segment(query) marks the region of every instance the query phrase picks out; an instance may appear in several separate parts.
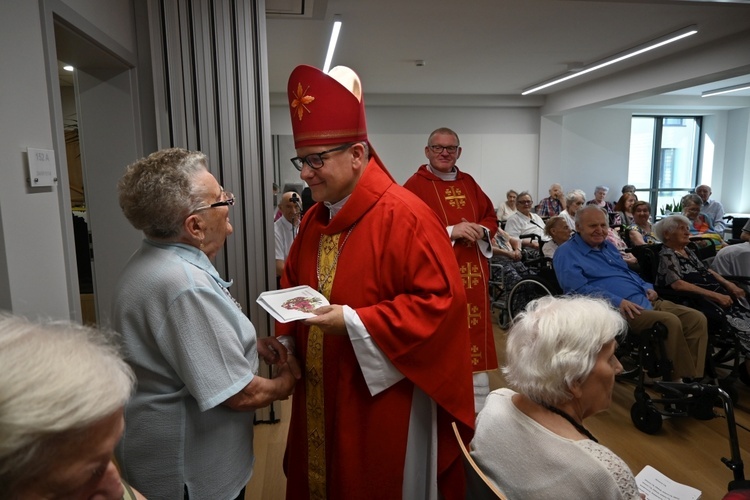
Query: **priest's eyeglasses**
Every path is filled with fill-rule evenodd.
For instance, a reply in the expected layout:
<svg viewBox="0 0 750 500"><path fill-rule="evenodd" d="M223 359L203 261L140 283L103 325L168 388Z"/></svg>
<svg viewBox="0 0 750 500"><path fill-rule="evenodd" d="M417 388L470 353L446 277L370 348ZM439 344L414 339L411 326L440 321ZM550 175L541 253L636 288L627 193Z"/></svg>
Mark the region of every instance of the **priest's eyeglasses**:
<svg viewBox="0 0 750 500"><path fill-rule="evenodd" d="M297 170L301 172L303 168L304 164L306 164L314 170L320 169L324 164L324 160L323 155L348 149L356 143L347 143L335 148L317 153L310 154L304 157L299 157L291 158L291 161Z"/></svg>
<svg viewBox="0 0 750 500"><path fill-rule="evenodd" d="M224 191L222 187L222 195L223 201L216 202L206 206L200 207L194 210L194 212L217 207L224 206L233 206L235 203L235 196L230 192Z"/></svg>
<svg viewBox="0 0 750 500"><path fill-rule="evenodd" d="M451 154L457 153L456 152L459 147L459 146L452 145L448 146L436 145L430 145L428 146L433 153L438 154L442 153L443 151L444 150Z"/></svg>

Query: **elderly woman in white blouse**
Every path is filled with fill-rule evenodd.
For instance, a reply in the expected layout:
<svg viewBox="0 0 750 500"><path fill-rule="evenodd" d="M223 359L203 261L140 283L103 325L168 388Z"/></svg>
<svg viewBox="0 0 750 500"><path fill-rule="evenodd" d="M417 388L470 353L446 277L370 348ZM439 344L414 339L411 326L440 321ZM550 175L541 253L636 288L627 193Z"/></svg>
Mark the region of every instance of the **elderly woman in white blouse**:
<svg viewBox="0 0 750 500"><path fill-rule="evenodd" d="M511 216L517 212L516 201L518 194L516 191L511 189L506 194L506 201L501 203L498 208L496 213L498 221L504 222L508 220Z"/></svg>
<svg viewBox="0 0 750 500"><path fill-rule="evenodd" d="M610 406L615 377L623 368L615 356L616 336L625 330L626 324L621 315L603 300L586 297L548 297L532 302L516 321L507 338L507 364L502 369L509 387L492 391L477 418L475 435L470 445L470 453L480 468L508 498L526 498L540 500L567 498L596 499L641 499L634 477L626 464L592 435L583 424L586 418L605 410Z"/></svg>
<svg viewBox="0 0 750 500"><path fill-rule="evenodd" d="M575 227L575 215L580 208L585 204L586 193L579 189L575 189L567 193L565 197L566 205L566 209L559 215L564 218L571 231L574 231Z"/></svg>

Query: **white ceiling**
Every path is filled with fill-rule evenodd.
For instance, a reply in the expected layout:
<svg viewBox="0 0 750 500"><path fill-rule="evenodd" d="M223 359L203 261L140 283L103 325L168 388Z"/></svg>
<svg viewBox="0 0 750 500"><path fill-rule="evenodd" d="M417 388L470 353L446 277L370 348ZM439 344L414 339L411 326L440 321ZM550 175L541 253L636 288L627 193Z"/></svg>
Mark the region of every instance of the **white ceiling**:
<svg viewBox="0 0 750 500"><path fill-rule="evenodd" d="M334 63L353 67L361 76L366 94L510 96L518 100L523 89L565 73L571 64L589 64L690 25L698 25L698 34L610 67L541 91L542 96L684 51L689 51L738 33L750 33L750 0L720 1L666 0L267 0L267 12L281 3L286 10L309 10L301 15L267 15L267 34L270 91L285 94L288 76L296 65L305 63L322 68L334 14L340 14L343 24ZM747 65L741 73L718 75L714 83L679 90L679 94L700 95L701 91L750 81L750 45ZM750 98L750 90L729 95ZM425 60L425 66L417 67L416 60ZM714 96L701 101L721 99Z"/></svg>

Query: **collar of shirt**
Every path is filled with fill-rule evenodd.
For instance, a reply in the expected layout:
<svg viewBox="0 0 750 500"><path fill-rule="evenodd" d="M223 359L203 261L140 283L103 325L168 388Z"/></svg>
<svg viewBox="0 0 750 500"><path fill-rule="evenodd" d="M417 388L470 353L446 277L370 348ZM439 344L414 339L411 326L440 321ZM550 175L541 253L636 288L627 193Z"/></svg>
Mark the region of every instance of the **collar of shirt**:
<svg viewBox="0 0 750 500"><path fill-rule="evenodd" d="M427 164L427 170L441 179L445 181L454 181L457 176L457 169L455 166L448 172L442 172L434 169L431 165Z"/></svg>
<svg viewBox="0 0 750 500"><path fill-rule="evenodd" d="M324 201L324 205L329 209L329 220L333 218L343 207L348 200L350 198L351 194L341 200L335 203L325 202Z"/></svg>

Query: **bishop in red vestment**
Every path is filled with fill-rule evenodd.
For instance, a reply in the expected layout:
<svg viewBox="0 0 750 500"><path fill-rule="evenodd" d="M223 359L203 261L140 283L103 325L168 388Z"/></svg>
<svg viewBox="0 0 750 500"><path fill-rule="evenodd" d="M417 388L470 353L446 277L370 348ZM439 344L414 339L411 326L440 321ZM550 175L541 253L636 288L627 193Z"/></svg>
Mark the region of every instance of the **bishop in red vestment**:
<svg viewBox="0 0 750 500"><path fill-rule="evenodd" d="M292 159L317 202L305 216L285 264L282 288L306 284L325 294L332 305L316 310L317 317L301 322L277 324L276 333L286 346L293 339L304 377L296 386L286 453L287 498L355 499L360 498L463 498L465 493L460 451L451 430L451 422L457 422L465 441L471 440L474 419L466 301L447 234L428 207L414 195L395 183L368 143L359 80L349 68L334 68L329 76L310 66L299 66L289 78L289 97L297 158Z"/></svg>
<svg viewBox="0 0 750 500"><path fill-rule="evenodd" d="M445 227L453 243L453 248L467 298L466 321L470 331L471 345L471 362L475 373L484 372L497 369L498 365L495 347L488 287L489 277L489 259L492 255L491 240L497 230L497 218L491 200L482 190L471 175L460 171L455 165L462 152L457 134L449 128L439 128L430 135L424 152L430 163L419 167L418 171L403 185L430 206ZM477 409L481 409L484 400L480 395Z"/></svg>

